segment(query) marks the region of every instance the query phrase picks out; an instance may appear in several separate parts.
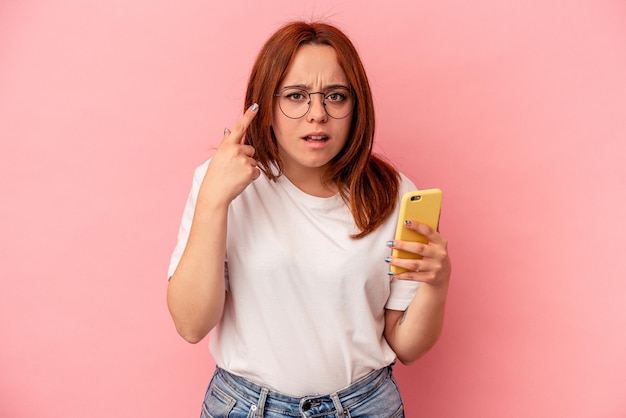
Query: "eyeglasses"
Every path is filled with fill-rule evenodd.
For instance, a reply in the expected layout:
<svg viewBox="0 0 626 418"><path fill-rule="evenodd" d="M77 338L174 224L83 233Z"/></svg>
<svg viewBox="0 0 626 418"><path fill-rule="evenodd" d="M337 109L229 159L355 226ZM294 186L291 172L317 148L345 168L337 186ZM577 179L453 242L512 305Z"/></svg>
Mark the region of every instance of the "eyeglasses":
<svg viewBox="0 0 626 418"><path fill-rule="evenodd" d="M312 100L311 96L315 94L322 94L322 101L326 113L333 119L342 119L347 117L353 111L354 101L352 93L347 87L336 87L326 92L310 92L297 88L290 88L283 89L279 94L274 94L278 99L279 106L283 114L290 119L299 119L306 115L310 109Z"/></svg>

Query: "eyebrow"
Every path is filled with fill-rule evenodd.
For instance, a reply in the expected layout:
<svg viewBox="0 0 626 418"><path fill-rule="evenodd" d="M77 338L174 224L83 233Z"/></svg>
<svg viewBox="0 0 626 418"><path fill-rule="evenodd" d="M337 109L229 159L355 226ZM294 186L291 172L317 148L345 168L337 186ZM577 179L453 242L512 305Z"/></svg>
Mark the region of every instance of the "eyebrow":
<svg viewBox="0 0 626 418"><path fill-rule="evenodd" d="M300 84L296 84L294 85L290 85L284 86L280 89L282 90L294 88L305 90L305 91L310 90L310 85ZM347 86L343 84L330 84L323 87L322 91L325 91L336 88L343 88L348 90L351 89Z"/></svg>

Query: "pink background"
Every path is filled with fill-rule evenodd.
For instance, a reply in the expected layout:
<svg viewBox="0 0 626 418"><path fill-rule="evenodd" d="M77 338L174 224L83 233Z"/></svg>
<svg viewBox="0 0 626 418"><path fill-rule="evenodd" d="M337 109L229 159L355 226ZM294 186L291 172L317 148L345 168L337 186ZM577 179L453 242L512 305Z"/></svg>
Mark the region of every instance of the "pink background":
<svg viewBox="0 0 626 418"><path fill-rule="evenodd" d="M286 20L324 16L343 27L356 43L370 76L378 111L377 147L422 188L438 186L445 190L442 230L449 239L454 268L445 333L435 349L414 366L396 368L409 417L626 417L626 268L623 261L626 206L626 2L619 0L433 1L380 2L312 0L303 2L184 1L6 0L0 1L0 255L4 277L0 292L0 415L4 417L196 417L213 365L205 342L190 346L176 335L165 305L166 269L193 171L239 117L248 73L257 50L270 33Z"/></svg>

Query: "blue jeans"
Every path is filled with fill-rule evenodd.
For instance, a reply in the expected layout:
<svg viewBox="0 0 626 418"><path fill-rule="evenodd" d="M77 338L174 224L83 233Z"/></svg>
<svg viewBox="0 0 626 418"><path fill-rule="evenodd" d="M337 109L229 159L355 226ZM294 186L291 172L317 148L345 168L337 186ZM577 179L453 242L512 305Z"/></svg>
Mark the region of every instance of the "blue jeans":
<svg viewBox="0 0 626 418"><path fill-rule="evenodd" d="M391 366L372 372L345 388L329 395L316 395L301 397L291 397L260 386L246 379L227 372L217 367L206 393L200 418L277 418L282 417L347 418L404 418L403 404L397 384L392 375Z"/></svg>

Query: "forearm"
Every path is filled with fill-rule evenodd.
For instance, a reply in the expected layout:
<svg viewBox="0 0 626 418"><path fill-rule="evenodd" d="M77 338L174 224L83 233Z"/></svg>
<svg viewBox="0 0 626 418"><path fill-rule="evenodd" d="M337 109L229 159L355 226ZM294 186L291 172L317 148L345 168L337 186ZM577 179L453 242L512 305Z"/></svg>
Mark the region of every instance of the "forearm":
<svg viewBox="0 0 626 418"><path fill-rule="evenodd" d="M405 364L411 364L431 349L440 337L443 327L445 307L448 288L447 284L438 287L434 287L427 284L422 284L406 311L386 311L385 337L401 362Z"/></svg>
<svg viewBox="0 0 626 418"><path fill-rule="evenodd" d="M170 279L167 294L168 307L180 335L188 341L194 343L204 338L222 317L226 295L224 272L226 245L228 209L231 202L261 173L254 158L255 149L250 145L245 144L245 132L258 110L258 105L254 104L244 114L232 131L225 129L223 140L211 160L198 191L193 218L186 246L176 270Z"/></svg>
<svg viewBox="0 0 626 418"><path fill-rule="evenodd" d="M226 229L228 205L212 205L199 201L194 216L187 244L176 270L170 280L167 291L167 297L168 307L178 332L184 339L192 343L201 341L219 321L223 313L225 294L224 263L225 259Z"/></svg>

